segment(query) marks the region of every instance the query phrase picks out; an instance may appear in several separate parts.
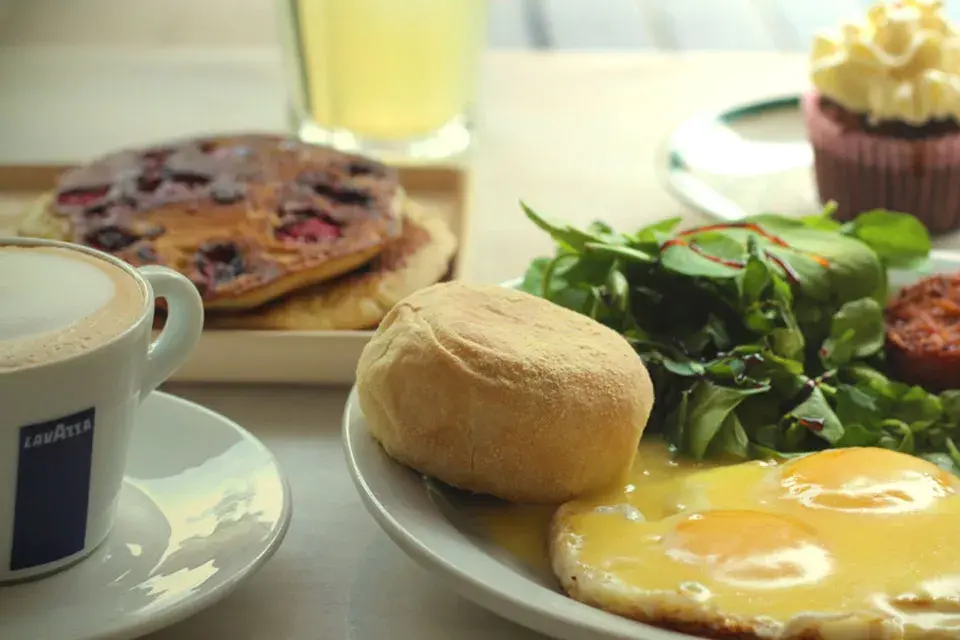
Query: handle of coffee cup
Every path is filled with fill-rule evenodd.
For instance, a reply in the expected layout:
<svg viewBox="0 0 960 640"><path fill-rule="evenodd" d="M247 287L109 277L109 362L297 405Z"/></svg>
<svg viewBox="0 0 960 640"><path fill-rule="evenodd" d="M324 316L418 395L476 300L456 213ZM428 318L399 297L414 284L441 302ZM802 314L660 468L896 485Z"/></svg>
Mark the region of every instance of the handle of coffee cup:
<svg viewBox="0 0 960 640"><path fill-rule="evenodd" d="M145 398L170 376L188 357L199 341L203 326L204 314L202 301L196 287L189 279L168 268L156 266L139 267L139 272L149 283L153 289L155 298L165 298L167 305L167 313L166 322L159 336L149 346L146 369L141 386L141 399Z"/></svg>

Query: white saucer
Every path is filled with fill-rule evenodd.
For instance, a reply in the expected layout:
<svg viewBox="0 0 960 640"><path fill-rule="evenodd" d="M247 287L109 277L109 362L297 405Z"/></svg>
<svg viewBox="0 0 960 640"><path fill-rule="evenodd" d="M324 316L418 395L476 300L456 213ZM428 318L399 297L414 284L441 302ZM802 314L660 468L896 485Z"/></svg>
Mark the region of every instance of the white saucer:
<svg viewBox="0 0 960 640"><path fill-rule="evenodd" d="M38 581L0 588L0 637L4 640L79 640L135 638L182 620L223 598L271 557L284 538L291 515L290 491L273 455L258 440L231 421L207 409L165 393L155 392L143 403L134 434L115 527L105 543L89 557L70 569Z"/></svg>

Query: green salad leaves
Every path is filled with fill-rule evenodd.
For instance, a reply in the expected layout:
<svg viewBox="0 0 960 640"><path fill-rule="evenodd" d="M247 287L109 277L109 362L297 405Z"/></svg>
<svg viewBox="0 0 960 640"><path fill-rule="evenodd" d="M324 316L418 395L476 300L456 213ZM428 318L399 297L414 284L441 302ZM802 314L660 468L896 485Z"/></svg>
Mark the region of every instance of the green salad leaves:
<svg viewBox="0 0 960 640"><path fill-rule="evenodd" d="M717 457L736 459L784 457L831 447L878 446L920 455L960 475L960 390L936 394L896 381L887 373L884 358L885 329L883 308L888 296L888 269L917 269L927 260L931 241L923 225L911 216L882 210L866 212L846 224L833 219L830 205L820 214L797 219L766 213L735 224L719 224L678 231L679 219L665 220L630 233L620 233L598 221L582 229L549 220L522 204L528 219L552 236L558 247L554 256L533 260L520 288L591 317L623 334L651 370L657 397L649 430L659 430L681 453L699 459Z"/></svg>

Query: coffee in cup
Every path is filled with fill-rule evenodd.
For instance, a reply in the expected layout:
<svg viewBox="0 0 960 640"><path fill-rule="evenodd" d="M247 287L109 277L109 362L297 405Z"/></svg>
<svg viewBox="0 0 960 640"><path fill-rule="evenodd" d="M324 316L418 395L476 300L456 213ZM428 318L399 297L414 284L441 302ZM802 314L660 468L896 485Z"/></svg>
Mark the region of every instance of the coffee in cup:
<svg viewBox="0 0 960 640"><path fill-rule="evenodd" d="M198 341L203 323L203 307L195 286L179 273L160 267L133 268L112 256L76 245L50 241L0 238L0 583L31 578L57 571L89 555L106 537L113 525L135 413L142 399L167 378L185 360ZM167 322L155 342L151 334L156 296L167 300Z"/></svg>
<svg viewBox="0 0 960 640"><path fill-rule="evenodd" d="M53 362L94 349L114 338L134 324L143 311L147 295L138 282L117 266L88 254L59 247L8 246L0 246L0 345L0 371L10 371Z"/></svg>

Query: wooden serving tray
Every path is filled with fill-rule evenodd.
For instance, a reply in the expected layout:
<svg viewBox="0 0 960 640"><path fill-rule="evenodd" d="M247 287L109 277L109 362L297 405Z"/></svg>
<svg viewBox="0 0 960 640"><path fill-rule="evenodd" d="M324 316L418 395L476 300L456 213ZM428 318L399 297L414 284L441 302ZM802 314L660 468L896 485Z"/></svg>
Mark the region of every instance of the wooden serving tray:
<svg viewBox="0 0 960 640"><path fill-rule="evenodd" d="M361 350L372 335L373 331L258 331L206 330L193 356L170 380L183 382L352 384L355 378L355 369ZM451 265L450 278L461 276L468 224L469 174L459 167L429 166L411 166L398 168L401 183L412 198L433 208L445 216L461 245ZM0 236L10 235L26 205L44 191L52 187L58 175L68 167L55 165L13 166L0 166Z"/></svg>

